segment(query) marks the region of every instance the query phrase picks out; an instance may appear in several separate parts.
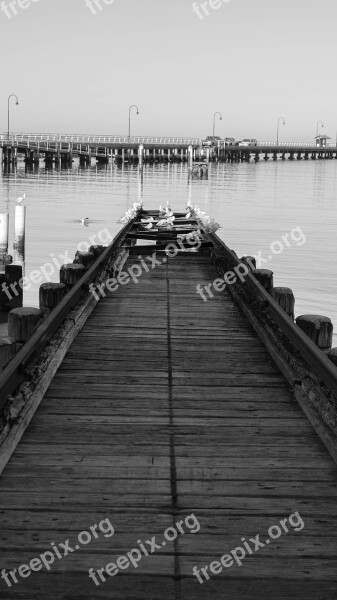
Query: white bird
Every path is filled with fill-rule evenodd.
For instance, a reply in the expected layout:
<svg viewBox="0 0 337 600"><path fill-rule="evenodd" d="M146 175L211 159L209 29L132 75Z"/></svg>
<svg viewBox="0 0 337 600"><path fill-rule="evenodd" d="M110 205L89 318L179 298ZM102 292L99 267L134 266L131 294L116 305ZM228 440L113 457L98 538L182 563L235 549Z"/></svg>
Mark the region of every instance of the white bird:
<svg viewBox="0 0 337 600"><path fill-rule="evenodd" d="M141 219L141 223L151 223L155 220L154 219L151 215L151 217L147 219Z"/></svg>
<svg viewBox="0 0 337 600"><path fill-rule="evenodd" d="M25 199L25 193L20 197L18 197L16 201L18 202L16 203L20 203L24 201Z"/></svg>
<svg viewBox="0 0 337 600"><path fill-rule="evenodd" d="M191 217L191 214L189 210L186 214L185 218L188 219L192 218Z"/></svg>
<svg viewBox="0 0 337 600"><path fill-rule="evenodd" d="M89 220L89 218L87 217L83 218L83 216L80 221L82 225L84 225L88 224Z"/></svg>
<svg viewBox="0 0 337 600"><path fill-rule="evenodd" d="M151 222L150 222L146 225L144 225L144 228L147 229L151 229L153 227L153 223Z"/></svg>

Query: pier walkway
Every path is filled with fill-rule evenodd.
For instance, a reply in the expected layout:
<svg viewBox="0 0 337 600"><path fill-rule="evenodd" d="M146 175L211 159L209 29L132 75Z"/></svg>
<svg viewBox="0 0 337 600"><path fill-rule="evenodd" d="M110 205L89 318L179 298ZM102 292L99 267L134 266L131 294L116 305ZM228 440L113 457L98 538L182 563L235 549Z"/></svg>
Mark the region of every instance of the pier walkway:
<svg viewBox="0 0 337 600"><path fill-rule="evenodd" d="M61 560L56 558L49 571L43 568L9 587L0 579L0 598L4 600L99 600L224 600L332 600L337 594L337 472L335 464L291 394L290 388L252 329L227 293L217 294L205 304L196 292L196 283L207 284L218 276L208 257L191 253L170 258L140 277L138 283L121 286L101 300L68 351L41 404L0 479L1 547L1 568L14 569L69 538L73 548L79 534L108 517L116 530L111 538L100 535ZM258 534L264 543L269 528L297 511L305 524L298 532L293 528L243 560L241 568L236 564L200 581L192 573L193 566L204 567ZM140 560L137 568L125 566L98 586L87 576L90 568L96 571L154 537L161 548ZM164 538L164 530L182 521L186 534L179 533L172 542ZM192 513L201 527L192 533ZM129 266L136 261L129 257Z"/></svg>

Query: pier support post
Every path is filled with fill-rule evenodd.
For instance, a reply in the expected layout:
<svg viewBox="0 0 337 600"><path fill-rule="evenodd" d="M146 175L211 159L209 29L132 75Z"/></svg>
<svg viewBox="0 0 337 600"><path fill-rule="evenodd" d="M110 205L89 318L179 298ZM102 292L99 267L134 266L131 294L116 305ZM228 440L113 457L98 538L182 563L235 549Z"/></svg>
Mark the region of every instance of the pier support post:
<svg viewBox="0 0 337 600"><path fill-rule="evenodd" d="M9 337L4 337L0 338L0 371L4 368L13 357L16 353L16 345L14 341L14 340Z"/></svg>
<svg viewBox="0 0 337 600"><path fill-rule="evenodd" d="M188 148L188 167L191 168L193 163L193 147L190 145Z"/></svg>
<svg viewBox="0 0 337 600"><path fill-rule="evenodd" d="M63 283L69 288L75 285L81 278L85 274L86 269L83 265L79 264L66 264L61 267L60 272L60 283Z"/></svg>
<svg viewBox="0 0 337 600"><path fill-rule="evenodd" d="M273 273L271 270L265 269L256 269L253 273L253 274L259 282L265 289L267 292L271 293L273 286Z"/></svg>
<svg viewBox="0 0 337 600"><path fill-rule="evenodd" d="M333 326L330 318L325 316L308 314L309 315L302 315L296 318L296 323L309 338L323 351L327 351L331 348L332 342Z"/></svg>
<svg viewBox="0 0 337 600"><path fill-rule="evenodd" d="M9 219L9 214L7 213L0 213L0 254L6 254L8 250L8 239Z"/></svg>
<svg viewBox="0 0 337 600"><path fill-rule="evenodd" d="M86 269L94 263L95 258L94 254L90 252L78 251L77 251L75 255L74 264L78 264L83 265Z"/></svg>
<svg viewBox="0 0 337 600"><path fill-rule="evenodd" d="M66 294L67 290L66 285L61 283L54 283L48 282L42 284L39 289L39 303L40 309L45 317L47 317L63 298Z"/></svg>
<svg viewBox="0 0 337 600"><path fill-rule="evenodd" d="M335 366L337 366L337 347L331 348L328 353L328 357Z"/></svg>
<svg viewBox="0 0 337 600"><path fill-rule="evenodd" d="M256 261L255 257L251 256L244 256L240 258L241 263L242 263L249 267L250 271L254 271L256 268Z"/></svg>
<svg viewBox="0 0 337 600"><path fill-rule="evenodd" d="M141 167L143 166L144 156L144 148L143 144L139 144L138 151L138 156L139 166Z"/></svg>
<svg viewBox="0 0 337 600"><path fill-rule="evenodd" d="M294 320L294 312L295 298L293 293L291 289L286 287L276 287L272 289L271 295L284 311Z"/></svg>
<svg viewBox="0 0 337 600"><path fill-rule="evenodd" d="M23 287L22 283L23 270L21 265L6 265L5 270L5 274L8 291L9 296L7 302L10 310L22 307L23 303Z"/></svg>
<svg viewBox="0 0 337 600"><path fill-rule="evenodd" d="M43 318L43 312L36 308L26 307L22 308L16 308L9 312L8 319L8 336L16 342L24 343L28 340L40 324Z"/></svg>
<svg viewBox="0 0 337 600"><path fill-rule="evenodd" d="M14 248L18 250L22 254L24 254L25 240L25 229L26 211L26 207L23 205L15 205L15 227L14 244Z"/></svg>

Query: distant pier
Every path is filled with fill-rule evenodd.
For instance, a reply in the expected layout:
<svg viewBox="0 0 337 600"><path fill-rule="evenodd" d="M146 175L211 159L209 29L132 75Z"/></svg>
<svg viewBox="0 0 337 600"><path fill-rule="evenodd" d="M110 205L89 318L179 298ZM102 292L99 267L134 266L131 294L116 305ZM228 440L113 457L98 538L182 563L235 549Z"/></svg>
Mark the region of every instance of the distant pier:
<svg viewBox="0 0 337 600"><path fill-rule="evenodd" d="M337 145L319 146L315 144L294 142L282 144L278 144L270 142L259 142L257 146L244 146L234 145L211 147L203 147L199 138L101 136L81 135L36 134L19 134L10 136L0 135L0 148L2 148L2 161L5 166L17 164L18 154L23 154L26 165L38 165L42 158L47 166L53 166L70 167L75 157L79 158L81 166L90 166L93 160L101 164L107 164L112 161L123 162L133 162L142 164L146 162L187 162L191 160L197 160L216 161L234 163L265 160L302 160L337 159Z"/></svg>

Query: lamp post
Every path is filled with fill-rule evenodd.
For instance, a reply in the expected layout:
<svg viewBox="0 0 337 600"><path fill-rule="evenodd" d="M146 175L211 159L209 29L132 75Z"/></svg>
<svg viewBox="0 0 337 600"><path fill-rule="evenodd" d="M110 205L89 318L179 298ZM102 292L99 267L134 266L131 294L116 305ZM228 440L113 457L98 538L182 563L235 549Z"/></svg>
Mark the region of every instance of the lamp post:
<svg viewBox="0 0 337 600"><path fill-rule="evenodd" d="M279 125L280 121L283 121L283 125L287 124L285 122L285 121L284 117L279 117L277 123L277 146L279 143Z"/></svg>
<svg viewBox="0 0 337 600"><path fill-rule="evenodd" d="M213 120L213 136L214 138L215 130L215 118L217 114L219 115L219 119L222 120L222 116L220 112L219 113L218 111L214 113Z"/></svg>
<svg viewBox="0 0 337 600"><path fill-rule="evenodd" d="M129 140L130 138L130 131L131 115L131 110L133 107L136 108L137 112L136 111L137 116L139 114L139 110L137 105L131 105L129 108L129 121L128 136Z"/></svg>
<svg viewBox="0 0 337 600"><path fill-rule="evenodd" d="M317 122L316 131L316 139L318 136L318 131L319 125L320 123L323 129L324 125L323 120L322 122L321 120Z"/></svg>
<svg viewBox="0 0 337 600"><path fill-rule="evenodd" d="M9 141L10 131L10 100L12 97L16 98L16 105L19 105L18 97L14 94L11 94L8 98L8 132L7 130L8 139Z"/></svg>

